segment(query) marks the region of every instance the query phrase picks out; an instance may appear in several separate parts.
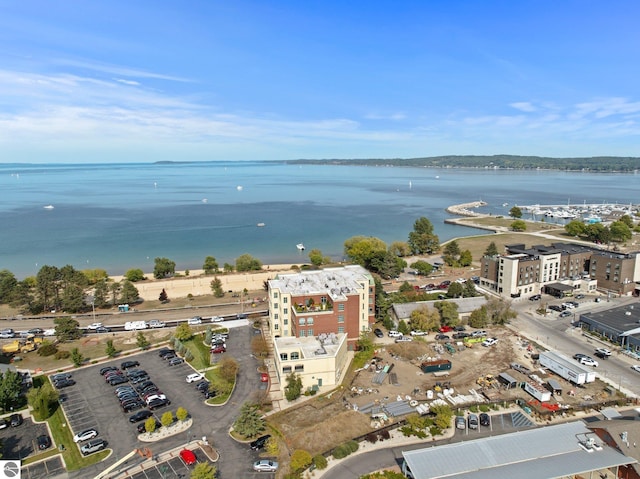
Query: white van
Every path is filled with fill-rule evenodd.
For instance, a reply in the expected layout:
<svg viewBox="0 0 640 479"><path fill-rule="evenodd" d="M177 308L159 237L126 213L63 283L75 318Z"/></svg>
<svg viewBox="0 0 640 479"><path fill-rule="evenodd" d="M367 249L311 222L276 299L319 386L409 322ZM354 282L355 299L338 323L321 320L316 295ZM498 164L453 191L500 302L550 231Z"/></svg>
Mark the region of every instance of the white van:
<svg viewBox="0 0 640 479"><path fill-rule="evenodd" d="M124 326L124 329L128 331L144 329L147 329L147 325L145 321L133 321L131 322L126 322Z"/></svg>

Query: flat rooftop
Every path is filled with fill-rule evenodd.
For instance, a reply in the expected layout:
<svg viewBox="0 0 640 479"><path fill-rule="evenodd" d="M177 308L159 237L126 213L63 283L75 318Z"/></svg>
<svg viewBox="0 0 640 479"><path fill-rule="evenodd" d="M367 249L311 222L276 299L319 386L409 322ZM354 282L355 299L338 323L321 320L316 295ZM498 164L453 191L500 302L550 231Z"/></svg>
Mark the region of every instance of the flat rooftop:
<svg viewBox="0 0 640 479"><path fill-rule="evenodd" d="M590 311L580 314L580 320L591 321L596 322L620 333L640 328L640 301L635 303L600 311ZM640 334L634 334L633 337L640 339Z"/></svg>
<svg viewBox="0 0 640 479"><path fill-rule="evenodd" d="M562 424L445 445L412 451L403 452L403 456L415 479L437 479L444 478L471 479L488 479L503 478L518 479L561 478L638 462L634 458L626 456L605 444L581 421ZM588 452L580 445L592 437L602 448Z"/></svg>
<svg viewBox="0 0 640 479"><path fill-rule="evenodd" d="M346 334L342 333L332 333L311 337L283 337L275 338L274 343L277 355L281 351L286 351L295 350L299 351L301 355L301 359L308 359L332 357L336 356L342 344L347 338Z"/></svg>
<svg viewBox="0 0 640 479"><path fill-rule="evenodd" d="M367 270L358 265L349 265L349 266L289 274L278 274L275 279L269 281L271 287L295 296L302 295L310 295L327 294L334 300L346 300L349 295L356 294L358 290L362 289L362 283L366 287L373 282L373 278Z"/></svg>

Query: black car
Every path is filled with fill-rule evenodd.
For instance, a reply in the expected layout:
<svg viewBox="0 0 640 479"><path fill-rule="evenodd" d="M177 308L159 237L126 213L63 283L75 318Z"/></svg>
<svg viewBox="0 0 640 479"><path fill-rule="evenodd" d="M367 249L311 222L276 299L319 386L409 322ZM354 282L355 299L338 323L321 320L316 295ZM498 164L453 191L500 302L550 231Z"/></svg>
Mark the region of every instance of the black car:
<svg viewBox="0 0 640 479"><path fill-rule="evenodd" d="M125 361L120 364L121 369L126 370L126 369L139 366L140 364L139 362L135 360L130 360L132 361Z"/></svg>
<svg viewBox="0 0 640 479"><path fill-rule="evenodd" d="M147 407L151 410L153 410L167 406L171 404L171 401L167 399L163 399L157 398L159 399L154 399L150 401L147 405Z"/></svg>
<svg viewBox="0 0 640 479"><path fill-rule="evenodd" d="M142 410L129 417L129 422L134 423L136 423L147 419L152 416L154 416L152 412L148 410Z"/></svg>
<svg viewBox="0 0 640 479"><path fill-rule="evenodd" d="M561 312L565 309L562 308L562 306L556 305L550 305L549 308L550 309L554 311Z"/></svg>
<svg viewBox="0 0 640 479"><path fill-rule="evenodd" d="M535 294L528 299L531 301L539 301L541 299L541 295L539 294Z"/></svg>
<svg viewBox="0 0 640 479"><path fill-rule="evenodd" d="M597 357L603 359L608 359L610 355L607 355L606 353L599 351L597 351L593 354Z"/></svg>
<svg viewBox="0 0 640 479"><path fill-rule="evenodd" d="M49 436L47 435L42 435L37 437L37 441L38 447L41 450L45 450L52 446L51 445L51 440Z"/></svg>
<svg viewBox="0 0 640 479"><path fill-rule="evenodd" d="M169 354L174 354L175 356L175 350L168 348L161 348L158 353L159 357L163 358L165 356Z"/></svg>
<svg viewBox="0 0 640 479"><path fill-rule="evenodd" d="M76 384L76 382L72 379L63 379L65 380L61 380L54 383L54 386L59 389L72 386Z"/></svg>
<svg viewBox="0 0 640 479"><path fill-rule="evenodd" d="M38 335L42 335L44 332L44 330L40 328L32 328L27 331L28 334Z"/></svg>
<svg viewBox="0 0 640 479"><path fill-rule="evenodd" d="M200 391L205 391L209 389L210 383L207 381L202 381L196 384L196 389Z"/></svg>
<svg viewBox="0 0 640 479"><path fill-rule="evenodd" d="M453 339L462 339L470 336L470 334L465 332L457 332L452 335Z"/></svg>
<svg viewBox="0 0 640 479"><path fill-rule="evenodd" d="M127 383L128 381L124 376L117 375L110 378L107 382L112 386Z"/></svg>
<svg viewBox="0 0 640 479"><path fill-rule="evenodd" d="M379 338L383 338L384 336L384 334L381 329L377 328L375 328L374 331L375 336Z"/></svg>
<svg viewBox="0 0 640 479"><path fill-rule="evenodd" d="M122 406L123 412L126 413L130 412L135 411L143 407L143 404L141 403L131 403L124 406Z"/></svg>
<svg viewBox="0 0 640 479"><path fill-rule="evenodd" d="M250 443L250 446L252 450L259 450L263 448L268 440L269 440L271 436L269 435L265 435L258 438Z"/></svg>
<svg viewBox="0 0 640 479"><path fill-rule="evenodd" d="M205 399L208 399L213 398L216 396L216 392L214 391L210 391L208 390L203 392Z"/></svg>
<svg viewBox="0 0 640 479"><path fill-rule="evenodd" d="M73 374L69 373L59 373L51 376L50 378L54 383L63 380L71 379Z"/></svg>
<svg viewBox="0 0 640 479"><path fill-rule="evenodd" d="M150 386L155 386L155 385L152 380L147 380L135 386L135 390L139 392L143 391L144 389Z"/></svg>
<svg viewBox="0 0 640 479"><path fill-rule="evenodd" d="M454 330L460 332L460 331L464 331L466 330L466 326L462 325L458 325L453 328Z"/></svg>
<svg viewBox="0 0 640 479"><path fill-rule="evenodd" d="M482 413L479 415L480 425L483 426L490 426L490 416L486 413Z"/></svg>
<svg viewBox="0 0 640 479"><path fill-rule="evenodd" d="M435 337L436 340L447 340L451 338L448 335L444 334L437 334Z"/></svg>
<svg viewBox="0 0 640 479"><path fill-rule="evenodd" d="M177 357L175 353L172 352L172 353L167 354L163 356L162 355L162 359L169 361Z"/></svg>
<svg viewBox="0 0 640 479"><path fill-rule="evenodd" d="M113 366L107 366L105 367L104 367L99 370L99 374L103 376L108 373L111 372L115 372L120 370L117 367Z"/></svg>
<svg viewBox="0 0 640 479"><path fill-rule="evenodd" d="M23 422L23 418L21 414L17 413L11 415L9 419L11 427L16 427L20 426Z"/></svg>
<svg viewBox="0 0 640 479"><path fill-rule="evenodd" d="M97 333L106 333L111 332L111 329L107 327L102 326L95 329L96 334Z"/></svg>

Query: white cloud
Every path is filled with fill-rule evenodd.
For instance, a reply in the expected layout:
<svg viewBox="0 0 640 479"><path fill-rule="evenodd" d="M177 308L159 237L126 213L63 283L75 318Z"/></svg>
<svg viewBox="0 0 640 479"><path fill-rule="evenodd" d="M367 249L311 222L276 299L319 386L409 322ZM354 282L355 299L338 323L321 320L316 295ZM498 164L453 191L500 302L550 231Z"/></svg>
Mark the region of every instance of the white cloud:
<svg viewBox="0 0 640 479"><path fill-rule="evenodd" d="M518 110L525 112L533 112L537 111L537 109L532 103L528 102L515 102L508 105Z"/></svg>
<svg viewBox="0 0 640 479"><path fill-rule="evenodd" d="M136 86L140 86L141 84L141 83L136 81L123 79L117 78L114 79L114 80L121 83L128 85Z"/></svg>

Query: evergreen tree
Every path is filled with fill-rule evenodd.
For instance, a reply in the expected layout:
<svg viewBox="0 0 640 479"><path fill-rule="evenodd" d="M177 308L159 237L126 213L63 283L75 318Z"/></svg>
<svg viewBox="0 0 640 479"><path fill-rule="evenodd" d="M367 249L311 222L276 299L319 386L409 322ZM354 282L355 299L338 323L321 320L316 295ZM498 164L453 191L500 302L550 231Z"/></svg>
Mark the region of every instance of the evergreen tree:
<svg viewBox="0 0 640 479"><path fill-rule="evenodd" d="M494 241L491 241L484 253L484 256L488 256L491 257L499 255L499 252L496 245Z"/></svg>
<svg viewBox="0 0 640 479"><path fill-rule="evenodd" d="M245 437L254 437L261 433L265 430L266 424L264 419L257 406L246 401L241 407L239 415L233 425L234 430Z"/></svg>
<svg viewBox="0 0 640 479"><path fill-rule="evenodd" d="M105 352L108 357L111 358L115 357L117 355L117 351L115 347L114 348L113 340L110 339L106 341L106 350Z"/></svg>

